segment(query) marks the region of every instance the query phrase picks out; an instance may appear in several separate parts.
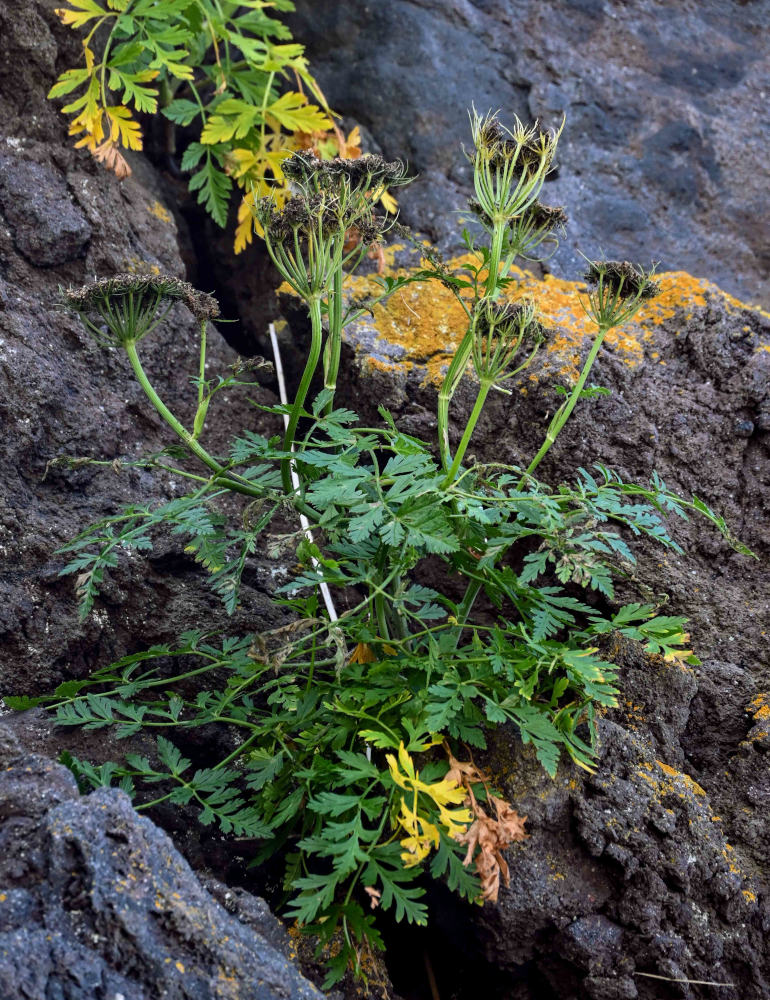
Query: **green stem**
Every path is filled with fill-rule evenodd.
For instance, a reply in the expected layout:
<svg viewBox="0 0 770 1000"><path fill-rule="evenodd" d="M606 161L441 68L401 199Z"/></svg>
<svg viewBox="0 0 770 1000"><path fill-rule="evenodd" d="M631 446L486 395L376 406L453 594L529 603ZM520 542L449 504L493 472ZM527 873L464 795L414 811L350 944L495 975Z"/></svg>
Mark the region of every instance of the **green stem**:
<svg viewBox="0 0 770 1000"><path fill-rule="evenodd" d="M200 340L199 374L198 383L198 405L194 419L192 436L197 439L201 434L207 413L210 397L206 392L207 388L205 380L206 338L206 320L202 320L200 326L201 335Z"/></svg>
<svg viewBox="0 0 770 1000"><path fill-rule="evenodd" d="M456 629L455 640L453 650L456 649L459 643L463 628L466 624L476 598L480 591L483 584L481 580L475 579L471 579L468 583L461 603L458 608L458 612L456 616L458 623Z"/></svg>
<svg viewBox="0 0 770 1000"><path fill-rule="evenodd" d="M343 300L342 294L343 278L342 267L337 267L334 272L332 292L329 315L329 337L326 348L324 383L326 389L335 393L340 363L342 332L342 322ZM333 397L325 404L324 413L329 414L333 408Z"/></svg>
<svg viewBox="0 0 770 1000"><path fill-rule="evenodd" d="M489 391L493 382L484 379L481 384L474 406L467 423L452 464L442 485L445 489L454 481L476 425L485 403Z"/></svg>
<svg viewBox="0 0 770 1000"><path fill-rule="evenodd" d="M196 455L206 466L219 475L224 474L225 470L194 438L166 406L160 398L145 373L138 356L135 342L127 341L124 345L131 365L138 380L145 393L157 411L166 422L185 443L192 453Z"/></svg>
<svg viewBox="0 0 770 1000"><path fill-rule="evenodd" d="M449 441L449 407L451 400L464 373L473 347L474 331L472 326L466 333L457 350L450 364L438 395L438 441L443 468L448 471L451 461L451 455Z"/></svg>
<svg viewBox="0 0 770 1000"><path fill-rule="evenodd" d="M492 298L496 297L499 293L498 284L500 263L504 238L504 226L500 223L496 223L494 227L490 250L489 270L488 272L485 291L486 296Z"/></svg>
<svg viewBox="0 0 770 1000"><path fill-rule="evenodd" d="M517 486L518 491L522 489L526 483L527 477L532 474L550 449L569 418L578 400L583 389L589 373L595 361L604 339L610 327L604 328L600 327L582 370L569 398L556 412L549 426L545 441L527 469Z"/></svg>
<svg viewBox="0 0 770 1000"><path fill-rule="evenodd" d="M166 406L160 398L147 377L137 353L135 341L128 341L123 344L138 381L149 399L159 414L184 442L192 453L205 465L214 472L217 480L229 490L255 499L262 499L268 494L265 490L233 476L200 445ZM313 522L318 522L318 513L296 497L292 501L298 511L304 514Z"/></svg>
<svg viewBox="0 0 770 1000"><path fill-rule="evenodd" d="M311 342L310 351L295 399L293 404L283 442L283 450L287 452L291 450L300 416L314 375L320 358L322 341L322 324L320 299L316 296L308 300L311 322ZM292 459L288 457L281 460L281 471L283 487L287 495L291 496L294 491L291 477Z"/></svg>

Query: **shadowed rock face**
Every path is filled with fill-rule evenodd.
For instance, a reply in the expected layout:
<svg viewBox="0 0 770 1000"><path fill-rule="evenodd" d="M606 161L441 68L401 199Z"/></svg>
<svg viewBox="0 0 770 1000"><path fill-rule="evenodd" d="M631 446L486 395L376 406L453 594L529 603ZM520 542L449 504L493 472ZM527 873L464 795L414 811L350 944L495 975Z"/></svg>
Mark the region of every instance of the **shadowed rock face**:
<svg viewBox="0 0 770 1000"><path fill-rule="evenodd" d="M173 201L159 176L142 157L133 157L134 176L120 182L82 151L72 150L64 119L44 97L55 79L57 47L73 60L78 58L75 34L62 26L49 8L32 0L14 0L0 7L0 424L0 564L0 692L21 694L49 690L65 677L82 676L144 643L169 640L203 622L248 630L273 613L257 579L246 581L244 612L250 623L229 622L192 561L174 544L158 547L151 558L123 559L93 617L83 624L78 621L73 577L57 577L66 560L55 549L91 524L130 503L158 504L184 491L184 480L137 471L45 469L59 455L130 460L168 445L174 436L150 408L122 352L100 348L75 316L62 309L59 287L78 286L94 277L145 268L185 277L183 258L189 237L172 215ZM159 394L187 421L194 413L197 323L180 305L164 325L140 343L140 355ZM225 445L233 428L254 426L254 410L242 395L222 401L219 430L206 441L214 452ZM210 333L209 372L225 372L236 356L213 328ZM272 394L255 386L256 398L269 402Z"/></svg>
<svg viewBox="0 0 770 1000"><path fill-rule="evenodd" d="M389 157L404 156L428 183L400 192L404 221L450 244L457 224L451 210L464 211L471 184L468 167L459 154L460 144L469 142L466 113L472 102L481 111L500 109L504 116L539 117L549 126L567 118L558 158L559 173L545 186L543 201L565 205L572 221L564 245L551 264L556 274L574 275L580 266L575 247L592 256L604 247L610 257L652 260L710 278L750 301L770 301L770 261L763 207L765 168L763 134L767 129L766 95L770 87L770 63L762 29L770 13L767 1L741 3L718 0L695 4L670 4L648 0L627 4L611 0L399 0L349 4L328 0L299 0L291 22L296 37L307 45L312 65L333 108L365 125Z"/></svg>
<svg viewBox="0 0 770 1000"><path fill-rule="evenodd" d="M247 921L232 916L203 888L165 833L134 812L125 793L105 788L81 799L71 773L48 759L23 752L8 730L0 725L0 996L7 998L90 1000L123 997L127 1000L240 1000L320 1000L322 995L298 973L281 949L288 950L288 938L260 901L251 899ZM212 887L224 897L224 887Z"/></svg>

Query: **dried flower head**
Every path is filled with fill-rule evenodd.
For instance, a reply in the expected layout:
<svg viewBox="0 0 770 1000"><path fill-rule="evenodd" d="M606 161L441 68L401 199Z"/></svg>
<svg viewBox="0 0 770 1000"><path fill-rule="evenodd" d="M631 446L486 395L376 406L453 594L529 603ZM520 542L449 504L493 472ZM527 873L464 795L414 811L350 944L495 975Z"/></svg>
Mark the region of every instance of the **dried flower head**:
<svg viewBox="0 0 770 1000"><path fill-rule="evenodd" d="M529 209L530 218L534 226L539 229L547 229L550 231L557 229L564 231L568 221L567 215L563 207L559 206L548 206L536 201Z"/></svg>
<svg viewBox="0 0 770 1000"><path fill-rule="evenodd" d="M400 161L387 161L378 154L368 154L352 159L336 157L330 160L322 160L311 152L296 152L282 164L282 171L286 177L304 187L314 189L334 188L345 182L351 189L366 190L382 186L387 187L399 186L409 182L406 172L406 166Z"/></svg>
<svg viewBox="0 0 770 1000"><path fill-rule="evenodd" d="M623 323L634 315L645 301L657 296L661 290L660 285L654 278L655 266L647 272L626 261L588 261L588 268L583 278L589 286L588 296L589 302L584 308L599 327L606 330Z"/></svg>
<svg viewBox="0 0 770 1000"><path fill-rule="evenodd" d="M522 300L514 303L484 298L477 303L474 310L474 342L472 352L474 367L480 380L494 382L499 385L520 373L533 359L544 337L544 331L538 320L534 303L530 300ZM519 350L525 342L531 351L522 363L513 368L514 360Z"/></svg>
<svg viewBox="0 0 770 1000"><path fill-rule="evenodd" d="M543 129L538 121L528 126L515 116L512 128L502 126L495 113L480 117L473 109L471 113L471 126L474 148L469 157L474 169L475 202L470 205L484 225L490 228L519 216L536 200L546 176L551 169L564 122L559 129Z"/></svg>
<svg viewBox="0 0 770 1000"><path fill-rule="evenodd" d="M360 243L366 246L374 245L382 242L385 234L390 230L390 222L386 217L372 215L358 220L354 224L353 229Z"/></svg>
<svg viewBox="0 0 770 1000"><path fill-rule="evenodd" d="M139 341L158 325L176 301L182 301L200 322L211 321L219 315L219 304L212 295L198 291L189 283L169 275L122 273L112 277L98 279L78 289L67 290L63 294L65 304L79 314L84 323L94 334L100 342L113 345ZM105 337L104 326L108 332Z"/></svg>

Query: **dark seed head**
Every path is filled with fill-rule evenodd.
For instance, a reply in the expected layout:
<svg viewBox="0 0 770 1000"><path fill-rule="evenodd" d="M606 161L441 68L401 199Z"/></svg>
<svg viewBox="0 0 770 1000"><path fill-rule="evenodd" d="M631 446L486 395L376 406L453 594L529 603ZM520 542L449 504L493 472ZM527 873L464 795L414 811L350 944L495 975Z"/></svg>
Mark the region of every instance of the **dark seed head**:
<svg viewBox="0 0 770 1000"><path fill-rule="evenodd" d="M629 262L625 261L589 261L589 265L583 279L590 285L595 286L600 283L626 298L638 298L642 300L650 299L658 295L661 290L660 284L652 278L652 272L646 273Z"/></svg>
<svg viewBox="0 0 770 1000"><path fill-rule="evenodd" d="M145 306L158 305L161 300L181 300L198 320L211 320L219 316L219 304L214 296L199 291L187 282L172 276L143 273L122 273L112 277L99 279L77 289L64 292L65 303L71 308L80 313L98 312L100 308L112 300L133 296L138 308Z"/></svg>

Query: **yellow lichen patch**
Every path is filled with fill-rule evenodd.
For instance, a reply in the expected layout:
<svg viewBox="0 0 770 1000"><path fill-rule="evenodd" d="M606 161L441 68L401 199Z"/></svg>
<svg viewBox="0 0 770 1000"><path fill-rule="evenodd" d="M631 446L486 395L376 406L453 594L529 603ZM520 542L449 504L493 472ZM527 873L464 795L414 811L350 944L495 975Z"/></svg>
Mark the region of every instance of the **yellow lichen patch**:
<svg viewBox="0 0 770 1000"><path fill-rule="evenodd" d="M153 203L147 206L148 212L161 221L165 223L172 223L172 215L157 199Z"/></svg>
<svg viewBox="0 0 770 1000"><path fill-rule="evenodd" d="M742 890L743 895L747 901L753 903L757 901L757 896L753 891L746 889Z"/></svg>
<svg viewBox="0 0 770 1000"><path fill-rule="evenodd" d="M130 273L144 274L149 273L155 275L161 275L161 268L156 264L143 260L137 256L133 256L125 259L125 269Z"/></svg>
<svg viewBox="0 0 770 1000"><path fill-rule="evenodd" d="M455 350L467 329L468 320L465 310L452 291L433 279L408 285L374 307L374 327L382 340L401 349L399 357L390 357L390 351L360 359L370 367L391 374L418 368L425 372L424 381L439 385ZM575 382L578 376L586 338L596 334L596 328L584 311L581 300L585 301L585 284L548 275L541 279L513 266L509 275L515 279L506 292L509 299L532 298L537 304L543 323L551 332L544 348L547 373L565 382ZM708 306L708 296L719 298L728 309L752 309L766 315L755 307L746 305L707 281L682 272L668 272L657 276L662 292L642 307L631 323L608 333L604 344L615 356L630 367L637 367L645 360L645 344L652 342L660 325L680 314L685 321ZM379 295L383 291L375 275L357 275L349 278L350 297L356 300ZM395 277L407 275L411 269L396 265L397 259L403 259L404 246L394 245L384 249L384 274ZM469 277L468 265L477 261L473 255L464 254L447 262L448 272ZM658 350L651 350L648 356L659 365L665 364ZM530 372L528 380L537 383L539 376ZM279 291L292 292L285 283ZM468 290L462 292L467 301Z"/></svg>
<svg viewBox="0 0 770 1000"><path fill-rule="evenodd" d="M687 788L696 795L705 796L706 794L703 788L688 775L678 771L672 767L656 759L656 763L663 772L674 779L681 779Z"/></svg>
<svg viewBox="0 0 770 1000"><path fill-rule="evenodd" d="M184 974L186 970L184 964L180 961L176 961L175 964L176 969L182 974Z"/></svg>
<svg viewBox="0 0 770 1000"><path fill-rule="evenodd" d="M758 721L770 719L770 706L767 693L760 693L751 701L747 710L750 712L754 719Z"/></svg>

